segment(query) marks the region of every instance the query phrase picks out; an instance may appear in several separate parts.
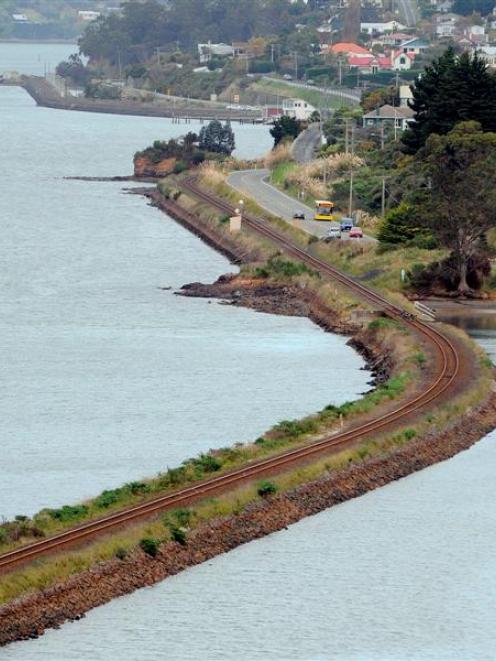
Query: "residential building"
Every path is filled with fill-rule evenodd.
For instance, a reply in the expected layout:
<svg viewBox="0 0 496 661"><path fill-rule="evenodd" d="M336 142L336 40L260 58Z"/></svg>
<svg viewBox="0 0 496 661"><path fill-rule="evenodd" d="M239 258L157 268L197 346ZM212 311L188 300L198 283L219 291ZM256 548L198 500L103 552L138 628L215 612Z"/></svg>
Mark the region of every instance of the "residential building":
<svg viewBox="0 0 496 661"><path fill-rule="evenodd" d="M395 32L400 30L404 30L407 26L404 25L396 21L392 21L382 22L360 22L360 31L366 33L370 35L378 34L382 34L390 32Z"/></svg>
<svg viewBox="0 0 496 661"><path fill-rule="evenodd" d="M400 107L409 107L409 101L413 100L413 94L411 90L410 85L399 85L399 99Z"/></svg>
<svg viewBox="0 0 496 661"><path fill-rule="evenodd" d="M352 42L339 42L332 45L330 45L328 49L331 54L338 55L366 56L370 55L370 51L363 47L359 45Z"/></svg>
<svg viewBox="0 0 496 661"><path fill-rule="evenodd" d="M406 53L412 53L418 55L423 51L429 48L431 44L426 40L418 37L414 37L402 42L399 46L399 50L401 50Z"/></svg>
<svg viewBox="0 0 496 661"><path fill-rule="evenodd" d="M316 108L304 100L295 98L287 99L283 99L283 114L301 121L307 121L316 110Z"/></svg>
<svg viewBox="0 0 496 661"><path fill-rule="evenodd" d="M229 57L234 55L234 47L230 45L222 43L213 43L210 42L198 44L199 60L202 64L210 61L214 57Z"/></svg>
<svg viewBox="0 0 496 661"><path fill-rule="evenodd" d="M409 123L413 120L414 112L408 107L394 107L387 104L367 113L363 117L363 126L367 128L378 127L388 127L403 131L407 128Z"/></svg>
<svg viewBox="0 0 496 661"><path fill-rule="evenodd" d="M377 73L378 71L387 70L399 71L408 70L412 67L415 57L414 53L405 53L400 50L396 51L394 50L387 54L374 55L370 53L368 56L349 56L348 61L350 68L358 69L362 73Z"/></svg>

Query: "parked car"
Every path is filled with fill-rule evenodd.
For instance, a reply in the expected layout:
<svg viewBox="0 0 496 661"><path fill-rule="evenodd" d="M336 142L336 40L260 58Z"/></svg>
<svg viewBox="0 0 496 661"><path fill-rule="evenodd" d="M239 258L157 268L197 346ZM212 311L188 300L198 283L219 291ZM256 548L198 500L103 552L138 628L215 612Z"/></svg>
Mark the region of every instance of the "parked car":
<svg viewBox="0 0 496 661"><path fill-rule="evenodd" d="M331 225L328 230L324 241L328 241L334 239L340 239L341 237L341 229L339 225Z"/></svg>
<svg viewBox="0 0 496 661"><path fill-rule="evenodd" d="M363 238L363 232L361 228L359 227L353 227L349 232L349 238Z"/></svg>
<svg viewBox="0 0 496 661"><path fill-rule="evenodd" d="M293 79L293 77L289 74L284 74L283 77L284 80L289 80L289 81Z"/></svg>
<svg viewBox="0 0 496 661"><path fill-rule="evenodd" d="M315 85L315 81L313 79L308 79L306 82L308 83L306 84L312 86Z"/></svg>
<svg viewBox="0 0 496 661"><path fill-rule="evenodd" d="M342 217L340 225L341 231L350 231L353 227L354 226L353 219L349 217Z"/></svg>
<svg viewBox="0 0 496 661"><path fill-rule="evenodd" d="M305 213L298 211L297 211L293 213L293 219L296 219L305 220Z"/></svg>

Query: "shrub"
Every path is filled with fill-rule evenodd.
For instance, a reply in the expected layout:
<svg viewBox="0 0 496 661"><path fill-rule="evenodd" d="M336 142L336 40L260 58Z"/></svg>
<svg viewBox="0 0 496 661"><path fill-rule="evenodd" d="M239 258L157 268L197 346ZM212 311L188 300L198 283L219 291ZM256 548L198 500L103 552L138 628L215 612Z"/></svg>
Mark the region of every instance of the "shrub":
<svg viewBox="0 0 496 661"><path fill-rule="evenodd" d="M107 508L119 501L120 493L121 489L116 489L114 490L107 490L103 491L101 495L96 498L94 502L95 506L99 508Z"/></svg>
<svg viewBox="0 0 496 661"><path fill-rule="evenodd" d="M405 429L404 436L406 440L410 440L416 436L417 434L416 430L411 428L406 430Z"/></svg>
<svg viewBox="0 0 496 661"><path fill-rule="evenodd" d="M179 526L172 526L170 530L171 530L171 534L172 540L184 546L186 545L187 541L186 532L184 528Z"/></svg>
<svg viewBox="0 0 496 661"><path fill-rule="evenodd" d="M175 164L173 168L173 173L175 174L179 174L187 170L188 166L186 162L182 160L178 160Z"/></svg>
<svg viewBox="0 0 496 661"><path fill-rule="evenodd" d="M80 505L70 506L66 505L61 508L46 510L51 518L63 522L67 522L85 516L88 512L88 506L84 505Z"/></svg>
<svg viewBox="0 0 496 661"><path fill-rule="evenodd" d="M118 559L123 560L126 558L128 552L127 551L124 547L118 547L116 550L115 555Z"/></svg>
<svg viewBox="0 0 496 661"><path fill-rule="evenodd" d="M144 553L152 557L156 557L159 551L159 545L160 547L159 541L153 538L143 538L139 544Z"/></svg>
<svg viewBox="0 0 496 661"><path fill-rule="evenodd" d="M210 454L202 454L197 458L190 460L197 470L197 471L201 472L210 473L218 471L222 467L222 463L219 458Z"/></svg>
<svg viewBox="0 0 496 661"><path fill-rule="evenodd" d="M270 481L267 480L260 483L257 490L258 495L262 497L267 497L276 493L277 491L277 485Z"/></svg>

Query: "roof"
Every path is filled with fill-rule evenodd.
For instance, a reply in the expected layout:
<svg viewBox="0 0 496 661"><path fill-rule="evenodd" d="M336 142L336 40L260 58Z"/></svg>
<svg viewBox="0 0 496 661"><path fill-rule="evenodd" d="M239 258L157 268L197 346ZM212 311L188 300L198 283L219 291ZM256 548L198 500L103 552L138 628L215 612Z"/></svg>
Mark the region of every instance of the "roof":
<svg viewBox="0 0 496 661"><path fill-rule="evenodd" d="M340 42L330 46L330 51L335 54L346 53L351 53L355 55L370 55L369 51L365 48L357 44L350 42Z"/></svg>
<svg viewBox="0 0 496 661"><path fill-rule="evenodd" d="M367 113L362 117L365 119L373 119L377 118L386 119L391 119L400 118L409 119L414 116L414 112L411 108L403 106L401 107L394 107L387 104Z"/></svg>

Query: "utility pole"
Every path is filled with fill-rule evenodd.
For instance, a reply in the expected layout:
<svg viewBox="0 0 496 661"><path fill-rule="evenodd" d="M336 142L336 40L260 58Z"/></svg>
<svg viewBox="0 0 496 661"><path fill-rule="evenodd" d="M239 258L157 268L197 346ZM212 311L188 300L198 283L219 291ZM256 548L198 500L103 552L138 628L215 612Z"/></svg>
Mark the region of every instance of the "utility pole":
<svg viewBox="0 0 496 661"><path fill-rule="evenodd" d="M160 65L160 47L156 47L156 49L157 65Z"/></svg>
<svg viewBox="0 0 496 661"><path fill-rule="evenodd" d="M353 167L351 164L350 169L350 178L349 199L349 214L348 214L350 218L352 217L353 199Z"/></svg>
<svg viewBox="0 0 496 661"><path fill-rule="evenodd" d="M339 76L339 85L342 86L342 62L341 57L338 58Z"/></svg>
<svg viewBox="0 0 496 661"><path fill-rule="evenodd" d="M121 84L122 82L122 72L121 53L119 48L117 52L118 56L118 62L119 76L119 80Z"/></svg>
<svg viewBox="0 0 496 661"><path fill-rule="evenodd" d="M348 124L349 120L348 117L345 121L345 152L347 155L349 151L348 138Z"/></svg>
<svg viewBox="0 0 496 661"><path fill-rule="evenodd" d="M295 69L295 80L298 80L298 56L297 51L294 51Z"/></svg>
<svg viewBox="0 0 496 661"><path fill-rule="evenodd" d="M380 132L381 136L381 150L384 150L384 124L381 122Z"/></svg>
<svg viewBox="0 0 496 661"><path fill-rule="evenodd" d="M385 178L383 175L382 181L382 185L381 206L381 216L384 220L385 214L385 197L386 189L385 182Z"/></svg>
<svg viewBox="0 0 496 661"><path fill-rule="evenodd" d="M351 128L351 156L354 157L354 126L352 123Z"/></svg>
<svg viewBox="0 0 496 661"><path fill-rule="evenodd" d="M275 45L273 44L271 44L271 59L272 65L274 62L274 53Z"/></svg>

